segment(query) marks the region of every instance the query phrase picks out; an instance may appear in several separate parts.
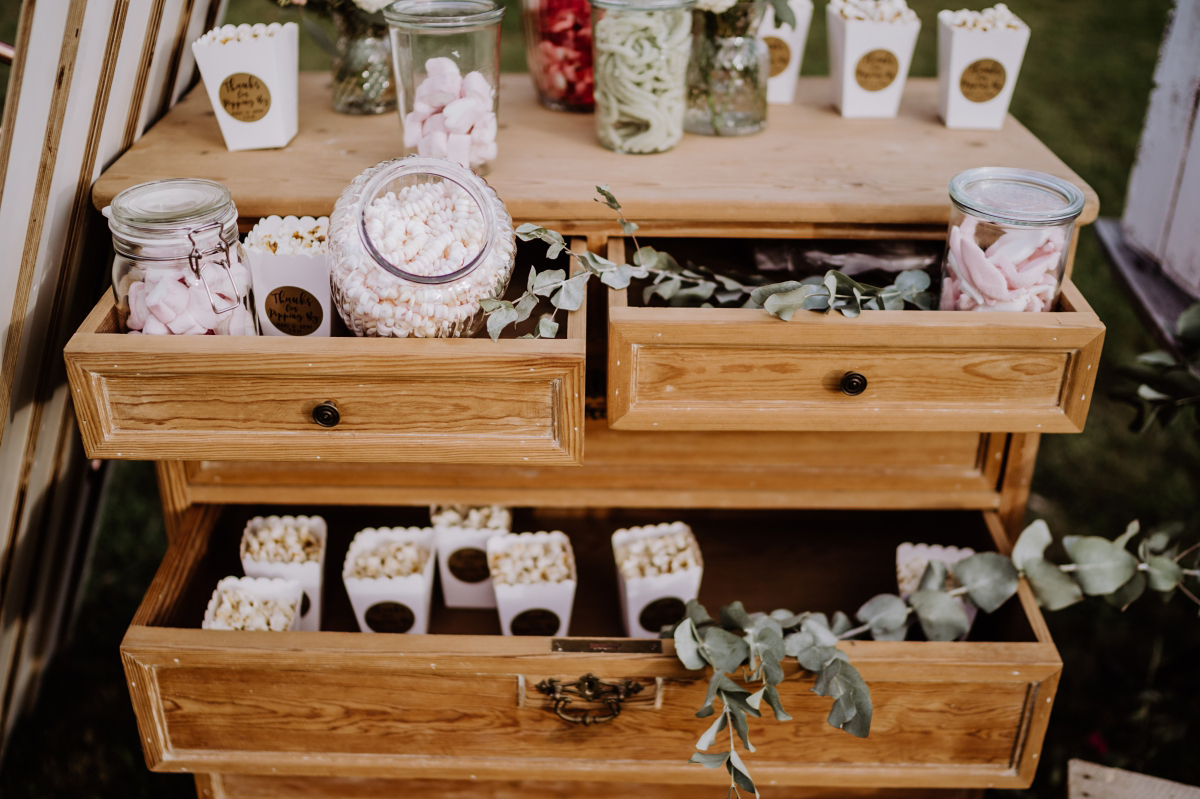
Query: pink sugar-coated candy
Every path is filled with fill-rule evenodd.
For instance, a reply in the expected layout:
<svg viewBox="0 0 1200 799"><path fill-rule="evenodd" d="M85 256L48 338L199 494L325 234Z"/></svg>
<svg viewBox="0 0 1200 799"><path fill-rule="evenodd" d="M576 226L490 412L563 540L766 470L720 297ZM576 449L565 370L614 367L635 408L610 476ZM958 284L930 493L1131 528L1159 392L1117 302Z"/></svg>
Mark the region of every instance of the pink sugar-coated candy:
<svg viewBox="0 0 1200 799"><path fill-rule="evenodd" d="M960 243L962 258L962 266L966 273L964 277L969 280L985 299L994 302L1004 302L1012 299L1004 277L1000 270L989 261L971 236L967 236L964 231Z"/></svg>
<svg viewBox="0 0 1200 799"><path fill-rule="evenodd" d="M998 254L990 259L1001 271L1010 289L1022 289L1030 287L1038 283L1046 270L1036 271L1031 270L1020 273L1004 254Z"/></svg>
<svg viewBox="0 0 1200 799"><path fill-rule="evenodd" d="M448 144L446 131L435 131L427 135L423 135L418 143L418 154L423 157L442 158L446 157Z"/></svg>
<svg viewBox="0 0 1200 799"><path fill-rule="evenodd" d="M445 118L443 113L436 113L425 120L421 127L421 136L428 136L434 132L439 131L445 132L448 130L445 124Z"/></svg>
<svg viewBox="0 0 1200 799"><path fill-rule="evenodd" d="M425 71L430 75L437 75L446 74L461 75L460 70L457 63L452 59L448 57L435 57L426 60L425 65Z"/></svg>
<svg viewBox="0 0 1200 799"><path fill-rule="evenodd" d="M161 280L154 284L147 294L146 301L149 314L165 324L175 318L178 313L186 308L188 289L176 280L167 279Z"/></svg>
<svg viewBox="0 0 1200 799"><path fill-rule="evenodd" d="M1003 255L1013 264L1019 264L1026 260L1036 251L1048 242L1048 233L1046 229L1028 230L1009 231L998 238L986 251L986 256L993 260L999 255Z"/></svg>
<svg viewBox="0 0 1200 799"><path fill-rule="evenodd" d="M127 320L127 325L130 330L140 331L144 326L149 314L146 302L147 290L144 282L139 281L131 284L127 297L127 301L129 305L129 316Z"/></svg>
<svg viewBox="0 0 1200 799"><path fill-rule="evenodd" d="M195 334L203 334L207 332L207 328L200 326L188 311L184 310L177 315L167 326L171 333L176 335Z"/></svg>
<svg viewBox="0 0 1200 799"><path fill-rule="evenodd" d="M196 322L200 326L207 330L214 329L218 321L218 316L209 297L202 284L189 288L187 311Z"/></svg>
<svg viewBox="0 0 1200 799"><path fill-rule="evenodd" d="M462 81L460 97L472 97L482 102L490 109L493 103L493 89L485 76L480 71L473 71L465 76Z"/></svg>
<svg viewBox="0 0 1200 799"><path fill-rule="evenodd" d="M232 277L237 293L238 297L243 297L247 294L250 284L250 273L247 267L239 261L235 260L229 267L228 275Z"/></svg>
<svg viewBox="0 0 1200 799"><path fill-rule="evenodd" d="M164 323L154 316L149 316L141 332L152 335L165 335L170 334L170 331Z"/></svg>
<svg viewBox="0 0 1200 799"><path fill-rule="evenodd" d="M450 133L447 138L447 159L465 167L470 167L470 162L472 144L470 136L464 133Z"/></svg>
<svg viewBox="0 0 1200 799"><path fill-rule="evenodd" d="M422 123L424 120L416 115L415 111L406 116L403 125L404 146L411 149L417 146L422 133Z"/></svg>
<svg viewBox="0 0 1200 799"><path fill-rule="evenodd" d="M941 297L939 305L939 309L944 310L954 310L958 303L959 297L959 293L956 280L947 274L943 281Z"/></svg>
<svg viewBox="0 0 1200 799"><path fill-rule="evenodd" d="M477 122L470 131L473 144L484 144L495 141L498 131L497 118L495 112L487 111Z"/></svg>
<svg viewBox="0 0 1200 799"><path fill-rule="evenodd" d="M471 132L473 127L490 112L490 108L484 106L483 102L471 96L467 96L456 100L447 105L443 111L443 119L446 131L453 134L467 134Z"/></svg>

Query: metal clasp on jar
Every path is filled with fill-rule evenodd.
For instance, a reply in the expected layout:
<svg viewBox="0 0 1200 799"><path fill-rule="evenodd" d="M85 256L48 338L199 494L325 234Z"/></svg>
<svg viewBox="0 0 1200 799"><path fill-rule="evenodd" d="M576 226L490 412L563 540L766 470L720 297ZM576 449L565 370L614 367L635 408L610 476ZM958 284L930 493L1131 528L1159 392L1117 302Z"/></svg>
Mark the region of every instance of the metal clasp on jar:
<svg viewBox="0 0 1200 799"><path fill-rule="evenodd" d="M229 245L222 236L222 223L214 222L193 229L188 232L188 238L192 245L192 249L188 256L188 262L193 272L205 287L210 303L215 313L220 314L230 312L241 305L244 297L238 289L230 266L232 258ZM203 273L205 268L213 265L222 267L231 286L235 301L227 307L219 307L217 298ZM219 245L201 250L197 240L198 235L210 231L216 231ZM204 260L224 252L224 259Z"/></svg>

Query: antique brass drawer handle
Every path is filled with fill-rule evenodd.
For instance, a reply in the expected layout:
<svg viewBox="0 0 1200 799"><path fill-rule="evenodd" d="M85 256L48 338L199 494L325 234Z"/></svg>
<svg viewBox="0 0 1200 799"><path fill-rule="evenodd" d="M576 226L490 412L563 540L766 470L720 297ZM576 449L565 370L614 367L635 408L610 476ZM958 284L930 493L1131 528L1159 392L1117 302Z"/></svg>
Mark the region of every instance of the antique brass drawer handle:
<svg viewBox="0 0 1200 799"><path fill-rule="evenodd" d="M567 722L587 726L611 721L620 715L623 700L629 696L639 693L642 689L641 685L631 680L625 680L615 683L606 683L590 673L573 682L560 682L554 679L546 679L537 684L536 689L554 700L554 711L557 716ZM603 703L608 709L608 713L604 715L593 714L586 710L578 714L568 714L565 709L573 702L573 696L587 701Z"/></svg>
<svg viewBox="0 0 1200 799"><path fill-rule="evenodd" d="M319 425L325 427L335 427L340 421L340 414L334 401L326 401L316 406L312 412L312 419Z"/></svg>

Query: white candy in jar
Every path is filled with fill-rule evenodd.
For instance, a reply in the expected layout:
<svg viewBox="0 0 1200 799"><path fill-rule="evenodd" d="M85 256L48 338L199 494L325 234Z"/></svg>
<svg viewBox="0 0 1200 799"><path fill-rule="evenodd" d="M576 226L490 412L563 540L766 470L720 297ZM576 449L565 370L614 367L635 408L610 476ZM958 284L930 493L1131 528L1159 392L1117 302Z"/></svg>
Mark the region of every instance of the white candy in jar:
<svg viewBox="0 0 1200 799"><path fill-rule="evenodd" d="M546 533L520 534L505 548L492 553L488 564L494 582L506 585L525 585L563 582L572 578L570 545L565 540L555 537L546 537Z"/></svg>
<svg viewBox="0 0 1200 799"><path fill-rule="evenodd" d="M320 560L322 539L314 533L307 517L275 516L263 517L254 517L246 524L241 543L241 555L253 560L280 563L301 563Z"/></svg>
<svg viewBox="0 0 1200 799"><path fill-rule="evenodd" d="M689 526L682 522L676 522L616 531L638 536L618 546L615 554L620 571L626 579L656 576L690 570L699 567L700 561L697 544Z"/></svg>
<svg viewBox="0 0 1200 799"><path fill-rule="evenodd" d="M293 601L264 598L238 587L228 587L220 590L211 617L207 622L207 629L231 630L285 631L289 629L297 608L297 603Z"/></svg>
<svg viewBox="0 0 1200 799"><path fill-rule="evenodd" d="M499 505L481 506L453 505L439 506L435 505L431 507L431 523L433 527L457 527L478 530L495 530L507 532L511 529L511 514L507 508Z"/></svg>
<svg viewBox="0 0 1200 799"><path fill-rule="evenodd" d="M407 337L453 337L473 334L483 321L481 301L504 294L515 260L515 236L507 209L486 183L468 170L450 162L412 157L381 164L363 173L342 194L330 219L330 263L333 300L345 322L357 335ZM407 180L419 181L384 192L382 188ZM377 253L368 252L367 240ZM463 270L466 274L444 279Z"/></svg>

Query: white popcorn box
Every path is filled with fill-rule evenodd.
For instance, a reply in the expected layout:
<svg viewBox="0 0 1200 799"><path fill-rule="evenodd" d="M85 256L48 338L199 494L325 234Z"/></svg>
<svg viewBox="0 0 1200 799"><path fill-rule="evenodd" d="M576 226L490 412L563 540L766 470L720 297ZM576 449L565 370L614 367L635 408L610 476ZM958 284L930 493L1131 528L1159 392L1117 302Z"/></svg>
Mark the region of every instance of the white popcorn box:
<svg viewBox="0 0 1200 799"><path fill-rule="evenodd" d="M830 5L827 9L827 16L832 102L844 118L887 118L896 117L921 24L919 20L907 21L877 21L845 18Z"/></svg>
<svg viewBox="0 0 1200 799"><path fill-rule="evenodd" d="M940 561L950 568L961 560L976 554L973 549L939 545L917 544L906 542L897 546L896 565L899 593L901 597L907 599L918 587L929 561ZM966 613L969 623L973 624L978 608L960 596L957 600Z"/></svg>
<svg viewBox="0 0 1200 799"><path fill-rule="evenodd" d="M676 623L685 616L687 601L697 598L703 573L703 563L697 542L689 526L681 521L669 524L651 525L618 530L612 536L612 546L617 565L618 579L623 619L627 635L634 638L657 638L663 626ZM621 549L633 541L653 538L685 532L695 567L651 576L627 577L622 570Z"/></svg>
<svg viewBox="0 0 1200 799"><path fill-rule="evenodd" d="M201 629L218 629L214 624L217 609L225 592L234 589L239 589L260 599L290 603L292 611L288 630L295 630L300 616L299 609L302 598L303 590L300 583L294 580L277 578L228 576L219 581L207 606Z"/></svg>
<svg viewBox="0 0 1200 799"><path fill-rule="evenodd" d="M563 636L567 634L577 585L577 574L573 554L568 537L560 531L546 532L494 535L487 542L488 561L490 566L496 554L506 550L519 541L530 542L558 540L564 543L567 549L569 578L564 581L511 585L498 582L493 569L493 584L503 635Z"/></svg>
<svg viewBox="0 0 1200 799"><path fill-rule="evenodd" d="M452 608L496 608L496 599L490 574L486 548L488 539L496 535L497 530L454 526L440 526L435 528L436 545L440 578L445 605Z"/></svg>
<svg viewBox="0 0 1200 799"><path fill-rule="evenodd" d="M298 131L298 25L290 21L286 24L227 26L214 29L192 43L192 49L227 148L231 151L285 147Z"/></svg>
<svg viewBox="0 0 1200 799"><path fill-rule="evenodd" d="M328 258L323 245L303 253L271 251L263 242L268 240L277 242L294 231L307 231L320 226L328 230L328 218L270 216L260 221L246 237L246 251L253 279L255 306L263 335L327 337L331 335L331 294Z"/></svg>
<svg viewBox="0 0 1200 799"><path fill-rule="evenodd" d="M244 572L248 577L279 578L293 580L301 584L302 592L299 619L295 629L307 631L319 631L323 596L323 579L327 542L327 526L325 520L318 516L255 517L248 521L243 534L243 543L241 547L241 561ZM296 563L257 560L247 555L245 545L246 536L270 523L273 518L285 524L293 524L307 528L321 543L319 560Z"/></svg>
<svg viewBox="0 0 1200 799"><path fill-rule="evenodd" d="M788 4L797 19L794 27L786 24L777 27L773 7L768 4L764 18L759 28L758 36L767 46L769 54L769 76L767 86L767 100L769 104L794 104L799 73L808 36L814 7L811 0L789 0Z"/></svg>
<svg viewBox="0 0 1200 799"><path fill-rule="evenodd" d="M343 581L355 612L360 630L366 632L425 634L428 628L434 578L433 571L435 557L433 528L367 528L357 533L348 550L343 570ZM351 576L354 559L361 553L375 549L378 545L391 541L416 543L425 553L425 561L417 573L400 577L361 578Z"/></svg>
<svg viewBox="0 0 1200 799"><path fill-rule="evenodd" d="M1000 129L1004 124L1031 30L1024 23L1018 29L1006 28L984 31L952 25L952 16L943 11L939 16L938 47L939 114L948 128L965 129Z"/></svg>

